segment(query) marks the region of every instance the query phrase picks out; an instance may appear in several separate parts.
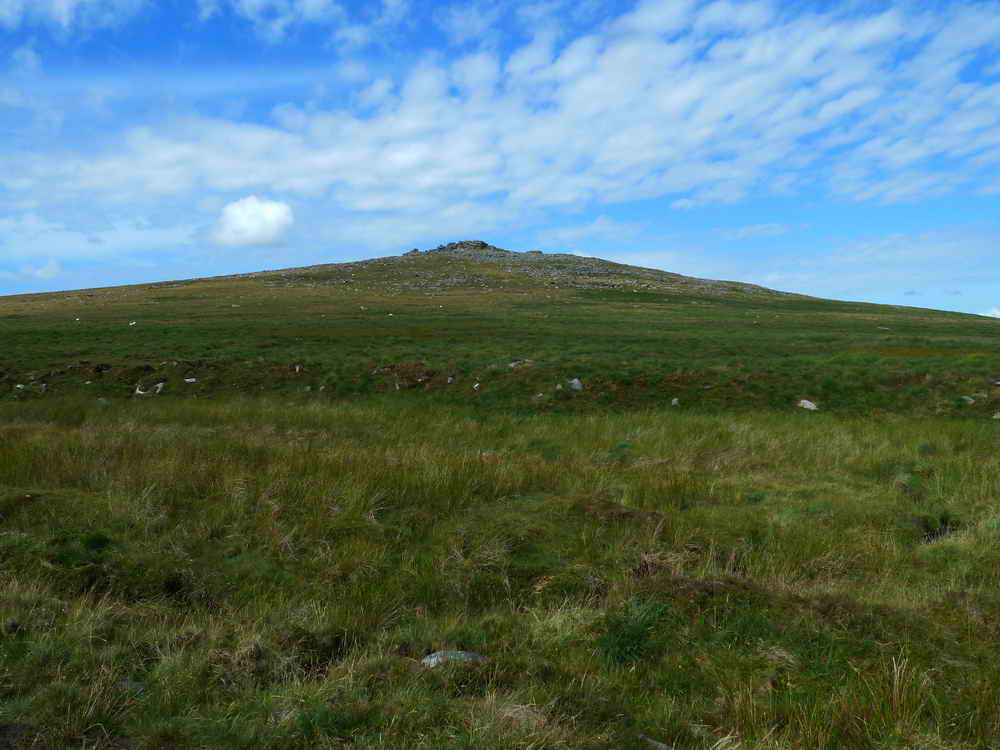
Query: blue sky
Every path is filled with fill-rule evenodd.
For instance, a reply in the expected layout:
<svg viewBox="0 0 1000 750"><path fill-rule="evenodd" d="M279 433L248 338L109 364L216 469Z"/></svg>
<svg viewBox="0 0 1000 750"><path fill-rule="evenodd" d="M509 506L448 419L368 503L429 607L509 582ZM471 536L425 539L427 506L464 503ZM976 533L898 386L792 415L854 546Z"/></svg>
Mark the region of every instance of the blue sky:
<svg viewBox="0 0 1000 750"><path fill-rule="evenodd" d="M374 257L461 239L483 239L507 249L573 252L705 277L740 280L820 296L1000 315L1000 0L940 2L673 0L475 0L459 3L389 0L0 0L0 295L212 275Z"/></svg>

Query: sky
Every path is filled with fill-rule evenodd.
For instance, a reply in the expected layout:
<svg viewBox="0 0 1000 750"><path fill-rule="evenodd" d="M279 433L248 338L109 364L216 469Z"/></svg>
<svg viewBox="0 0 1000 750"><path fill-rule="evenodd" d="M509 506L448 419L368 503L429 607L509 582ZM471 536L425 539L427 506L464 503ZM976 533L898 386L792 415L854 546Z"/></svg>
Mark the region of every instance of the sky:
<svg viewBox="0 0 1000 750"><path fill-rule="evenodd" d="M823 297L1000 315L1000 1L756 0L172 0L0 0L0 295L207 276L378 257L465 239L481 239L506 249L577 253L707 278L738 280Z"/></svg>

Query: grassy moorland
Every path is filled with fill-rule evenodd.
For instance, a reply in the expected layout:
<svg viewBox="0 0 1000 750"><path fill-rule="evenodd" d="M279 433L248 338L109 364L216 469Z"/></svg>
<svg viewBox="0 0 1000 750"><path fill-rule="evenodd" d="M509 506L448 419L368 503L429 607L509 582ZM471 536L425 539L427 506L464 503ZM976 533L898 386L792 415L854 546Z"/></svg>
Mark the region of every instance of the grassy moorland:
<svg viewBox="0 0 1000 750"><path fill-rule="evenodd" d="M824 301L574 259L441 252L355 265L0 300L0 748L607 748L992 748L1000 737L1000 424L1000 322L972 316ZM427 668L420 659L437 650L471 650L486 659ZM821 405L816 413L794 407L804 397Z"/></svg>

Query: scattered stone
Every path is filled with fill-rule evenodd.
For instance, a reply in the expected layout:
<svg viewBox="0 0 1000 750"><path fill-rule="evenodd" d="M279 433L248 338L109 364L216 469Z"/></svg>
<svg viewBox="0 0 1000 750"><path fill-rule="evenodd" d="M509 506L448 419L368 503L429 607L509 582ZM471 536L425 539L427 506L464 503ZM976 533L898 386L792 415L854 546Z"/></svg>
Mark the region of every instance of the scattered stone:
<svg viewBox="0 0 1000 750"><path fill-rule="evenodd" d="M448 376L447 379L447 384L453 384L454 382L454 377L452 376Z"/></svg>
<svg viewBox="0 0 1000 750"><path fill-rule="evenodd" d="M650 746L659 750L673 750L673 746L653 739L644 734L640 734L639 737Z"/></svg>
<svg viewBox="0 0 1000 750"><path fill-rule="evenodd" d="M15 387L15 389L24 389L26 385L22 384L16 384Z"/></svg>
<svg viewBox="0 0 1000 750"><path fill-rule="evenodd" d="M558 384L558 382L555 387L555 390L560 391L563 389L562 384Z"/></svg>
<svg viewBox="0 0 1000 750"><path fill-rule="evenodd" d="M131 321L128 325L131 327L137 325L137 322L135 321Z"/></svg>
<svg viewBox="0 0 1000 750"><path fill-rule="evenodd" d="M963 402L968 405L972 405L976 403L975 399L970 396L961 396L960 399Z"/></svg>
<svg viewBox="0 0 1000 750"><path fill-rule="evenodd" d="M818 406L814 402L804 399L803 399L798 402L797 406L804 409L813 411L818 410Z"/></svg>
<svg viewBox="0 0 1000 750"><path fill-rule="evenodd" d="M186 378L185 377L184 382L188 384L192 384L197 382L197 378L192 377L190 378Z"/></svg>
<svg viewBox="0 0 1000 750"><path fill-rule="evenodd" d="M992 419L1000 419L1000 410L993 415Z"/></svg>
<svg viewBox="0 0 1000 750"><path fill-rule="evenodd" d="M508 366L509 368L514 369L528 365L532 364L532 360L515 360L510 362Z"/></svg>
<svg viewBox="0 0 1000 750"><path fill-rule="evenodd" d="M574 378L567 381L570 388L575 391L582 391L584 387L582 382L578 378Z"/></svg>
<svg viewBox="0 0 1000 750"><path fill-rule="evenodd" d="M478 391L480 388L480 382L479 384L478 382L473 385L473 389L474 391Z"/></svg>
<svg viewBox="0 0 1000 750"><path fill-rule="evenodd" d="M676 407L680 405L680 403L679 398L675 397L671 399L671 406Z"/></svg>
<svg viewBox="0 0 1000 750"><path fill-rule="evenodd" d="M499 716L506 720L530 727L537 730L542 728L546 722L546 718L544 714L533 706L524 704L508 704L500 707L498 711Z"/></svg>
<svg viewBox="0 0 1000 750"><path fill-rule="evenodd" d="M430 668L451 662L476 663L482 663L486 661L486 657L473 652L463 651L438 651L427 656L421 660L421 664Z"/></svg>

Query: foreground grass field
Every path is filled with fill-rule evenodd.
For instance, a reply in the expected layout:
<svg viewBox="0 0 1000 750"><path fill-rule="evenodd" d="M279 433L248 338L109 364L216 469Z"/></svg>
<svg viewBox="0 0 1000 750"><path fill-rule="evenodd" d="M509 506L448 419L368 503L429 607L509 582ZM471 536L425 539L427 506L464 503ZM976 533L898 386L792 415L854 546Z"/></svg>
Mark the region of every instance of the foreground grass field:
<svg viewBox="0 0 1000 750"><path fill-rule="evenodd" d="M996 748L1000 741L1000 418L1000 321L951 313L820 300L566 256L518 255L468 243L398 258L224 278L0 299L0 748L179 750L190 748L413 748L614 750L680 748ZM443 651L479 655L428 667L424 657Z"/></svg>
<svg viewBox="0 0 1000 750"><path fill-rule="evenodd" d="M76 402L45 400L0 405L0 644L0 736L32 747L457 748L692 748L994 748L1000 733L1000 434L994 421L837 418L822 414L687 415L674 410L568 416L480 415L472 408L408 405L388 396L359 403L292 404L284 400ZM433 651L473 650L488 660L427 668L419 660Z"/></svg>

